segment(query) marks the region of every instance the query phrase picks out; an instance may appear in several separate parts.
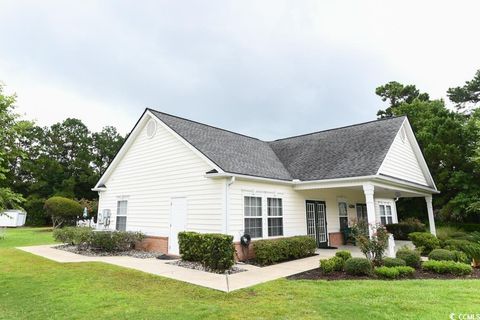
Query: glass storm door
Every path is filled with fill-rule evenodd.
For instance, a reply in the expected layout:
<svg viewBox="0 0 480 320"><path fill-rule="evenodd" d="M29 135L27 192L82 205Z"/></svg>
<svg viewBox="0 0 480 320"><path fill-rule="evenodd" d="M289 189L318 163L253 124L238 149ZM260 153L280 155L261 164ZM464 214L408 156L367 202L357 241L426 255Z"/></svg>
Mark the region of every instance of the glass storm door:
<svg viewBox="0 0 480 320"><path fill-rule="evenodd" d="M306 201L306 215L307 231L307 235L315 239L318 247L327 247L328 245L327 231L326 210L325 202L321 201L312 201L308 200L310 201Z"/></svg>

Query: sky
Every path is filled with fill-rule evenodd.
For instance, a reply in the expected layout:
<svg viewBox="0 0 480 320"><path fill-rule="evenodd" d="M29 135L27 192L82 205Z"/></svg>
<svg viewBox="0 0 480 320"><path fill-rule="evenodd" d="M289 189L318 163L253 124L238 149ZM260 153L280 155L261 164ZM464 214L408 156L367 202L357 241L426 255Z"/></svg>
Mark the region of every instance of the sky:
<svg viewBox="0 0 480 320"><path fill-rule="evenodd" d="M94 132L107 125L115 126L122 133L128 133L146 107L199 121L263 139L269 140L372 120L384 104L375 94L375 88L390 81L413 84L433 98L446 98L446 90L473 78L475 71L480 68L480 48L478 17L480 10L480 1L370 1L366 0L338 1L281 1L145 1L50 1L0 0L0 79L6 86L6 92L18 94L17 111L41 125L50 125L69 117L79 118Z"/></svg>

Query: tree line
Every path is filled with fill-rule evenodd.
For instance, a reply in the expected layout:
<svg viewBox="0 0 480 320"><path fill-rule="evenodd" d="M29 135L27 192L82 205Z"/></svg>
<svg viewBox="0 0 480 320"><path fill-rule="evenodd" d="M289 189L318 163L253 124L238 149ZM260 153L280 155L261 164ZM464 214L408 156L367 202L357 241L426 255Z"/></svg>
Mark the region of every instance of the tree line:
<svg viewBox="0 0 480 320"><path fill-rule="evenodd" d="M90 191L113 158L123 143L125 137L118 133L115 127L110 126L104 127L100 132L93 132L79 119L69 118L48 127L39 126L33 121L23 119L15 110L16 95L5 95L2 85L0 85L0 209L7 208L23 207L27 212L28 224L40 225L49 223L49 218L45 216L43 208L45 200L53 196L61 196L77 200L93 214L96 210L97 192Z"/></svg>
<svg viewBox="0 0 480 320"><path fill-rule="evenodd" d="M114 157L125 139L113 126L104 127L100 132L93 132L79 119L68 118L49 127L38 126L35 122L24 119L15 112L16 95L6 95L0 84L0 209L22 207L26 209L29 224L45 224L49 222L43 213L45 200L53 196L61 196L77 200L93 214L96 210L97 193L90 191ZM376 93L387 105L377 112L378 118L407 115L415 133L437 186L441 193L434 197L434 207L438 218L447 221L457 221L480 222L480 107L480 69L471 80L460 86L448 89L447 96L454 105L453 109L447 107L443 99L431 99L428 93L421 92L415 85L406 85L393 81L377 88ZM398 209L401 217L417 217L425 221L426 216L425 201L420 198L403 199L398 202Z"/></svg>
<svg viewBox="0 0 480 320"><path fill-rule="evenodd" d="M387 107L379 110L377 114L378 118L407 115L430 170L438 188L441 193L433 197L435 210L438 218L445 221L480 222L480 73L478 69L472 80L466 81L464 85L448 89L447 96L454 105L453 109L447 107L445 101L441 99L431 99L428 93L421 92L415 85L404 85L397 82L390 82L376 89L376 93L383 101L387 103ZM398 204L399 216L413 216L425 219L425 204L423 199L402 199Z"/></svg>

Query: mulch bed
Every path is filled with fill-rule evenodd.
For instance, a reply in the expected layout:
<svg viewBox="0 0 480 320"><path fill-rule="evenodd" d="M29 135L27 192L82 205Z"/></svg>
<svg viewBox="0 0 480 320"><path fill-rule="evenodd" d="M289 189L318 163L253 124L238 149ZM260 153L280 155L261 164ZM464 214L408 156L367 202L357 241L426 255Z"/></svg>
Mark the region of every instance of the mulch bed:
<svg viewBox="0 0 480 320"><path fill-rule="evenodd" d="M355 276L349 275L344 272L334 272L330 274L326 275L321 272L320 267L315 269L311 270L300 273L287 277L287 279L292 280L327 280L331 281L336 280L370 280L374 279L387 280L389 279L381 279L375 276ZM442 280L457 279L480 279L480 269L477 268L473 270L472 275L464 276L457 276L449 274L439 274L425 271L421 269L417 269L412 277L408 278L401 278L395 280L422 279L438 279Z"/></svg>
<svg viewBox="0 0 480 320"><path fill-rule="evenodd" d="M242 261L243 264L247 264L259 267L266 267L278 264L297 260L297 259L288 260L280 261L279 262L267 265L262 265L258 263L255 259L248 259L250 260L246 260ZM320 254L316 254L315 252L315 254L304 257L298 259L302 259L314 256L318 256Z"/></svg>

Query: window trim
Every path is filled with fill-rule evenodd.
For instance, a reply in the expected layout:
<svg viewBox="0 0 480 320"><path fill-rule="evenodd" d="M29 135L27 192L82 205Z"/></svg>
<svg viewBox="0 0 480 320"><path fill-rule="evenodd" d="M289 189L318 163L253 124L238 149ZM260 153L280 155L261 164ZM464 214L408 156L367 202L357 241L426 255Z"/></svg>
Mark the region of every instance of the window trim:
<svg viewBox="0 0 480 320"><path fill-rule="evenodd" d="M253 195L244 195L243 198L243 232L247 234L246 227L246 219L260 219L261 223L261 236L259 237L254 237L249 233L252 237L252 239L261 239L265 237L265 233L264 232L265 228L264 224L263 203L263 199L261 196ZM246 198L255 198L260 199L260 211L261 215L259 216L247 216L246 213ZM255 206L256 209L259 206ZM248 206L251 207L253 206Z"/></svg>
<svg viewBox="0 0 480 320"><path fill-rule="evenodd" d="M380 202L378 203L379 209L379 219L380 224L384 225L386 225L394 222L393 215L393 207L391 203L385 202ZM389 214L387 214L387 207L390 207ZM386 223L384 224L382 222L382 218L384 218ZM382 206L383 208L383 215L382 212ZM389 223L389 217L391 222Z"/></svg>
<svg viewBox="0 0 480 320"><path fill-rule="evenodd" d="M284 210L284 198L282 193L272 192L253 192L245 190L242 194L243 215L242 220L242 232L246 234L245 225L245 198L250 197L261 198L262 214L262 237L252 237L252 240L271 239L281 238L285 237ZM282 221L283 235L279 236L268 236L268 198L274 198L282 200Z"/></svg>
<svg viewBox="0 0 480 320"><path fill-rule="evenodd" d="M267 234L268 238L277 237L283 237L284 235L284 226L283 205L283 199L278 197L267 197ZM270 219L281 219L281 234L277 235L270 235L270 227L269 222L270 224ZM269 204L269 200L279 200L280 206L270 206ZM271 207L277 209L279 209L280 214L277 213L279 212L274 212L277 214L273 215L270 215L270 211L269 213Z"/></svg>
<svg viewBox="0 0 480 320"><path fill-rule="evenodd" d="M127 223L128 217L127 219L128 205L128 200L123 199L121 200L117 200L117 207L115 221L115 230L119 230L118 227L118 217L124 217L125 219L125 232L127 228ZM124 213L120 214L120 203L125 203L125 208Z"/></svg>

